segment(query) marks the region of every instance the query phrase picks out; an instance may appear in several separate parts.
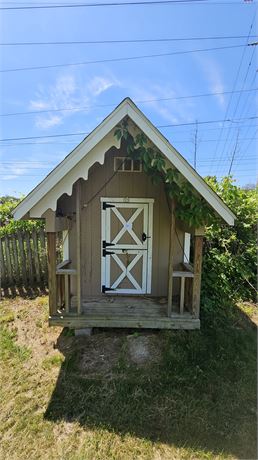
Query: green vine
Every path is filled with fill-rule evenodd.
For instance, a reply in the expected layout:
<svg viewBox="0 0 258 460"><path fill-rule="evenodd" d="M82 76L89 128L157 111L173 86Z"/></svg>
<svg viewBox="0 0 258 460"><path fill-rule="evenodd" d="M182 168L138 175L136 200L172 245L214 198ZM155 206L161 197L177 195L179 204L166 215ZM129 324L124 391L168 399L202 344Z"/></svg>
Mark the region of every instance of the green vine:
<svg viewBox="0 0 258 460"><path fill-rule="evenodd" d="M192 186L175 167L166 167L166 162L163 156L157 149L147 146L148 140L144 133L140 133L133 137L128 130L128 119L126 118L117 126L114 134L117 140L124 140L126 143L127 153L130 158L141 160L144 172L151 177L152 183L156 185L163 182L167 196L171 199L175 199L176 207L175 212L177 217L186 223L191 227L199 227L210 222L214 217L214 213L207 204L203 197L198 194Z"/></svg>

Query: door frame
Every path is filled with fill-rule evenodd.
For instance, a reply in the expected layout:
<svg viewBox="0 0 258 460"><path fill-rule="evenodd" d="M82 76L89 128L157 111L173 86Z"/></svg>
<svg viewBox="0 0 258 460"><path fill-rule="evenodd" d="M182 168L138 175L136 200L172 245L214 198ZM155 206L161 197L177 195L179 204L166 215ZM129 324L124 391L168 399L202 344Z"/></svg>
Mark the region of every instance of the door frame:
<svg viewBox="0 0 258 460"><path fill-rule="evenodd" d="M151 294L152 270L152 256L153 234L153 208L154 198L133 198L125 197L121 198L107 197L100 197L101 207L101 272L101 288L106 282L106 268L105 259L103 256L103 248L102 243L105 239L106 235L106 227L105 222L106 212L103 208L103 203L116 203L141 204L146 204L148 207L148 215L147 219L148 235L152 237L146 240L146 248L140 249L136 247L128 250L130 252L142 250L147 252L146 275L146 280L142 280L142 285L147 287L146 288L145 292L141 292L140 294ZM109 291L113 295L122 295L127 293L125 292L123 293L114 291ZM139 291L132 294L139 295ZM112 250L112 246L108 249Z"/></svg>

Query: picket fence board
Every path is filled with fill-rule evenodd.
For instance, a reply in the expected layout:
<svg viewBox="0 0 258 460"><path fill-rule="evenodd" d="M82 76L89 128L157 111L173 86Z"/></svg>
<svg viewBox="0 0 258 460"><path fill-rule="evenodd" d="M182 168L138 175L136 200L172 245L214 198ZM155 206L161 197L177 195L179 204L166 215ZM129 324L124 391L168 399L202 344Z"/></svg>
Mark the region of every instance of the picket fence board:
<svg viewBox="0 0 258 460"><path fill-rule="evenodd" d="M46 287L48 278L47 271L46 244L46 236L43 228L39 228L31 231L22 232L21 230L12 235L5 236L0 238L0 284L1 288L12 288L24 286L25 287Z"/></svg>

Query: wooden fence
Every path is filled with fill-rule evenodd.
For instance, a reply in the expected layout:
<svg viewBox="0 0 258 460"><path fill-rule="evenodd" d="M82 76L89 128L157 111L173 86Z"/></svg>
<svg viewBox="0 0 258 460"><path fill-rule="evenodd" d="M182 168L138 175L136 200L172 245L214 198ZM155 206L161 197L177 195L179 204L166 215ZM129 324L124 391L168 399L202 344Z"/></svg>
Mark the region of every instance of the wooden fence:
<svg viewBox="0 0 258 460"><path fill-rule="evenodd" d="M47 284L47 267L46 244L46 236L43 228L35 229L31 232L27 231L26 232L18 231L15 234L6 236L0 238L0 280L2 289L18 287L33 288L35 287L44 288Z"/></svg>

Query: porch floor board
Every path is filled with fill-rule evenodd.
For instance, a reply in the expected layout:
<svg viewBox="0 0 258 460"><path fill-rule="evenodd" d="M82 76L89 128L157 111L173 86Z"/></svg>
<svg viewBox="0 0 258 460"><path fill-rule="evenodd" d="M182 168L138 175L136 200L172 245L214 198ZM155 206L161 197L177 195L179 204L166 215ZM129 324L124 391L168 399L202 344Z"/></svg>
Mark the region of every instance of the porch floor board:
<svg viewBox="0 0 258 460"><path fill-rule="evenodd" d="M168 329L200 329L200 321L187 311L182 314L179 313L177 307L173 306L171 317L167 317L167 303L163 303L162 298L127 296L102 296L98 297L90 297L82 299L81 310L81 314L77 316L76 296L71 299L70 313L60 312L58 316L50 317L49 321L51 325L57 325L77 328L88 327L106 327Z"/></svg>

